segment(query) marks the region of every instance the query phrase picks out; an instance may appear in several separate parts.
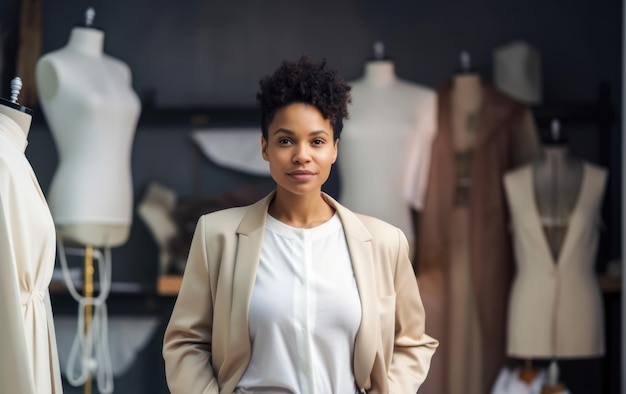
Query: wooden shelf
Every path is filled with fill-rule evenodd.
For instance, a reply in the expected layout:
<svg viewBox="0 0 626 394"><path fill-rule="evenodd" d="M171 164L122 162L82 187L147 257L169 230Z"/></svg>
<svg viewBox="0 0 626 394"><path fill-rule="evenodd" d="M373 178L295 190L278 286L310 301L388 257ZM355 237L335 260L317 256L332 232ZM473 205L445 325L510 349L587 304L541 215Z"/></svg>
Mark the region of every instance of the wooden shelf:
<svg viewBox="0 0 626 394"><path fill-rule="evenodd" d="M174 296L178 294L182 280L182 275L163 275L158 278L157 291L159 295ZM598 276L598 282L603 293L608 294L621 293L621 276L613 276L602 274Z"/></svg>
<svg viewBox="0 0 626 394"><path fill-rule="evenodd" d="M158 278L157 287L157 293L160 295L176 296L178 293L181 285L182 279L182 275L163 275Z"/></svg>
<svg viewBox="0 0 626 394"><path fill-rule="evenodd" d="M598 276L599 285L601 289L604 294L614 294L621 293L621 289L622 277L620 276L602 274Z"/></svg>

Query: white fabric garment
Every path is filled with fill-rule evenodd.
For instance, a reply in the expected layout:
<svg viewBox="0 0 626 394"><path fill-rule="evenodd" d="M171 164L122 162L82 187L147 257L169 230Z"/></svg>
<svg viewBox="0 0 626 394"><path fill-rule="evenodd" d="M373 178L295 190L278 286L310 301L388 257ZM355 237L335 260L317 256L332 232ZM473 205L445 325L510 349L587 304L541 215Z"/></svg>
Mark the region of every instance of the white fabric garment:
<svg viewBox="0 0 626 394"><path fill-rule="evenodd" d="M532 382L528 383L525 382L519 378L520 368L513 368L503 367L500 372L492 389L491 394L541 394L542 387L547 380L547 375L546 371L542 369L537 371L537 375Z"/></svg>
<svg viewBox="0 0 626 394"><path fill-rule="evenodd" d="M200 129L192 131L191 136L192 140L196 143L204 155L215 163L225 168L260 176L270 176L269 164L263 159L260 146L261 132L259 128L230 128L228 129Z"/></svg>
<svg viewBox="0 0 626 394"><path fill-rule="evenodd" d="M8 116L0 114L0 329L0 393L18 393L22 394L57 393L62 392L52 314L48 290L55 262L55 228L47 203L32 168L25 155L26 137L23 130Z"/></svg>
<svg viewBox="0 0 626 394"><path fill-rule="evenodd" d="M491 394L541 394L543 385L547 383L548 379L548 372L544 369L537 370L537 375L532 382L527 383L520 379L519 376L520 368L513 368L503 367L498 375L491 392ZM559 392L558 394L570 394L572 393L566 389Z"/></svg>
<svg viewBox="0 0 626 394"><path fill-rule="evenodd" d="M421 211L428 177L432 142L436 132L436 93L432 89L397 78L393 70L393 63L385 61L375 61L367 64L364 78L351 82L352 103L349 108L350 116L345 122L338 147L339 153L337 162L341 181L340 202L353 211L380 218L400 228L406 235L411 246L415 243L411 215L411 207Z"/></svg>
<svg viewBox="0 0 626 394"><path fill-rule="evenodd" d="M268 215L258 271L250 305L249 322L252 345L252 356L235 392L239 394L258 393L286 393L317 394L358 392L354 378L352 366L354 343L361 319L361 306L343 229L340 218L336 214L327 222L311 229L293 228Z"/></svg>

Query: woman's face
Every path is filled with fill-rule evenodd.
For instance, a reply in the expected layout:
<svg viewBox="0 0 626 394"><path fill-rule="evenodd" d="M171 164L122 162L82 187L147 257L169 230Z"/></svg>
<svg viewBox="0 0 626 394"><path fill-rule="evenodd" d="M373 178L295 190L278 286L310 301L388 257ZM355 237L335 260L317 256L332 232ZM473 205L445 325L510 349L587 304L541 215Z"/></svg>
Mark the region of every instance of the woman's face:
<svg viewBox="0 0 626 394"><path fill-rule="evenodd" d="M271 175L279 188L296 195L306 195L310 193L319 193L323 185L329 177L332 164L336 161L337 153L337 142L333 138L333 130L330 120L323 117L321 113L315 106L302 103L293 103L278 110L268 128L268 135L267 140L262 137L262 154L264 159L269 162Z"/></svg>

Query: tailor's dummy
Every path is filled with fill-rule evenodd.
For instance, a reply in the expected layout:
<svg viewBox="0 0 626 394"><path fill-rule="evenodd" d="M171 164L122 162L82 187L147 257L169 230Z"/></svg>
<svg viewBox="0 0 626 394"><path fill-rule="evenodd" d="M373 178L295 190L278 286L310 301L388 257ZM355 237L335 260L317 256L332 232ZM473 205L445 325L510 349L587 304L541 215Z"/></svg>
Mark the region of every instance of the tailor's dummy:
<svg viewBox="0 0 626 394"><path fill-rule="evenodd" d="M60 162L51 184L48 198L57 229L62 238L86 245L114 247L125 243L129 234L132 217L133 192L130 165L131 148L140 111L140 101L131 86L131 72L126 64L103 53L104 31L92 27L89 15L86 25L73 28L67 46L40 57L36 69L38 93L45 117L50 127L59 152Z"/></svg>
<svg viewBox="0 0 626 394"><path fill-rule="evenodd" d="M382 43L377 42L374 47L374 58L366 63L363 77L351 82L352 104L349 109L349 119L345 121L339 145L340 202L355 211L378 217L400 228L406 235L412 248L416 242L412 225L410 204L407 200L407 194L411 194L419 210L423 197L430 158L430 145L435 132L436 96L434 90L399 78L395 75L394 63L385 57Z"/></svg>
<svg viewBox="0 0 626 394"><path fill-rule="evenodd" d="M483 394L491 387L505 358L505 329L508 282L511 270L508 234L506 230L506 205L502 191L502 177L507 169L532 160L538 148L532 116L527 106L499 92L472 67L469 52L463 51L460 56L460 66L453 75L438 91L438 119L437 132L432 144L430 170L423 207L420 213L420 230L415 262L420 291L427 316L426 327L441 342L437 354L433 359L429 375L421 389L426 393Z"/></svg>
<svg viewBox="0 0 626 394"><path fill-rule="evenodd" d="M519 372L522 380L531 381L536 374L531 365L532 359L551 360L549 380L542 390L543 394L562 393L566 387L558 381L558 359L575 359L601 357L604 353L604 320L601 294L595 273L595 264L601 221L601 208L608 171L571 154L557 119L552 122L551 137L544 142L541 156L532 163L507 173L504 178L506 193L512 220L513 243L517 268L510 297L507 336L507 356L526 360L526 366Z"/></svg>
<svg viewBox="0 0 626 394"><path fill-rule="evenodd" d="M465 392L469 394L484 392L485 383L481 371L483 367L482 339L477 300L471 286L472 277L470 256L471 240L469 235L471 215L470 197L472 189L472 160L482 128L480 123L484 105L484 90L482 76L471 67L469 54L463 51L460 56L460 65L451 79L450 112L449 121L456 173L451 222L449 273L451 292L448 318L451 323L449 342L449 346L459 357L452 356L448 359L447 374L448 389L453 393Z"/></svg>
<svg viewBox="0 0 626 394"><path fill-rule="evenodd" d="M21 80L15 78L12 82L12 100L0 99L0 314L2 321L0 325L0 393L61 393L62 389L51 305L48 290L55 263L55 230L50 211L33 170L25 155L27 141L33 110L17 104L17 95L21 87Z"/></svg>

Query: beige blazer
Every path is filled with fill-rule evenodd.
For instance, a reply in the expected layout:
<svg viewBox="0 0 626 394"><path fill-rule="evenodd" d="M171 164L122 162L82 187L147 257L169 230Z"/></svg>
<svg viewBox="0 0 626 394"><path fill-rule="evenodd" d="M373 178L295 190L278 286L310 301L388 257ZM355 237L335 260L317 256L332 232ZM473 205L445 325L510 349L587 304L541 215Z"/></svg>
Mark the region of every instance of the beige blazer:
<svg viewBox="0 0 626 394"><path fill-rule="evenodd" d="M168 384L172 393L232 393L246 368L250 358L251 347L248 323L248 312L260 256L268 206L274 195L273 191L261 201L249 206L228 209L205 215L199 220L191 247L181 288L169 323L165 333L163 350ZM343 224L362 306L362 318L355 344L353 365L356 384L371 393L415 393L426 377L432 356L439 342L424 333L425 318L423 306L408 256L408 242L400 230L378 219L353 213L325 194L325 200L335 208Z"/></svg>

